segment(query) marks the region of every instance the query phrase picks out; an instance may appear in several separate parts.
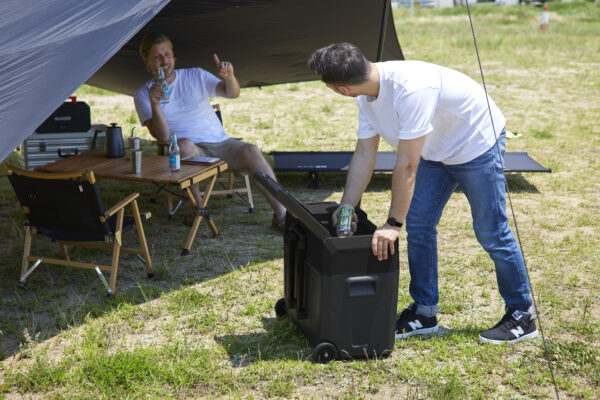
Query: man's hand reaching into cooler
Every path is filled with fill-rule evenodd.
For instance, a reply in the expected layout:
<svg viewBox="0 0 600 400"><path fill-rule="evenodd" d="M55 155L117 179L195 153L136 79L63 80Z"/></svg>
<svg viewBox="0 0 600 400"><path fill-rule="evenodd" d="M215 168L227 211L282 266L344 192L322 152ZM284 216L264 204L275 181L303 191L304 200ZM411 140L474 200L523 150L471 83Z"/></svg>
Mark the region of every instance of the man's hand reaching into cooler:
<svg viewBox="0 0 600 400"><path fill-rule="evenodd" d="M373 235L372 242L372 248L373 254L377 257L379 261L388 259L388 255L394 255L395 251L395 242L398 237L399 232L398 228L391 227L387 223L377 229Z"/></svg>

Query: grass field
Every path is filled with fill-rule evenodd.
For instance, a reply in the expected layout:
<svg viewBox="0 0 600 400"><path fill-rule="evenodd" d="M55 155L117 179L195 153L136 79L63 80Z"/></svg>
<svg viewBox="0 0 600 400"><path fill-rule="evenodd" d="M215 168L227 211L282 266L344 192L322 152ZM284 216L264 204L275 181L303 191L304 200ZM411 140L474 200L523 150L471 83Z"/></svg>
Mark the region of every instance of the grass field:
<svg viewBox="0 0 600 400"><path fill-rule="evenodd" d="M299 329L286 318L277 321L272 307L283 294L283 237L269 229L271 210L257 192L255 214L248 214L240 200L214 196L208 206L222 234L214 239L203 224L189 256L178 255L189 228L179 223L188 210L180 210L175 221L168 220L164 194L156 204L149 201L150 186L100 182L105 204L111 205L135 190L141 193L141 209L154 214L145 227L156 272L153 280L146 279L143 267L134 257L122 259L115 297L108 299L94 272L42 265L29 279L27 291L17 288L24 233L12 190L3 174L0 181L0 399L165 399L202 398L261 399L265 398L332 399L513 399L554 398L554 391L541 339L510 346L482 345L476 335L499 320L504 309L497 289L493 264L474 238L467 201L461 193L453 194L439 225L440 322L451 334L424 340L398 341L390 358L319 365L307 360L312 348ZM600 399L600 126L600 5L591 2L550 3L550 28L546 33L539 30L540 8L484 5L471 7L487 88L508 119L507 129L523 135L507 142L507 151L527 151L541 164L552 169L552 174L515 174L507 176L515 213L561 399ZM266 154L274 150L353 150L357 112L352 100L335 95L317 81L243 90L240 98L232 101L219 99L229 135L257 143ZM396 27L405 58L425 60L458 69L480 81L466 7L444 10L423 9L410 16L407 9L395 10ZM137 135L150 139L137 120L132 98L84 86L76 94L91 106L93 123L119 122L127 133L135 126ZM302 201L340 200L344 179L342 174L324 174L319 190L307 189L308 177L301 174L280 174L279 180ZM384 222L390 198L388 174L376 174L361 202L373 222ZM400 242L399 310L410 302L405 242ZM52 253L60 251L55 243L43 242L36 248ZM3 162L19 163L16 152ZM143 150L156 151L147 139Z"/></svg>

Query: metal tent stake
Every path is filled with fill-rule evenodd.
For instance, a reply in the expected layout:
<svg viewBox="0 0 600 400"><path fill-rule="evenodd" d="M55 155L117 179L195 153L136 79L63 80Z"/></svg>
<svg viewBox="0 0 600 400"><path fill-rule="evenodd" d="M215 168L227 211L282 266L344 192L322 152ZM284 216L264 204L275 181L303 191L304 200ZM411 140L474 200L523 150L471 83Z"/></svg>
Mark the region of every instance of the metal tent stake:
<svg viewBox="0 0 600 400"><path fill-rule="evenodd" d="M107 291L109 296L112 295L112 292L107 282L98 266L95 266L95 270L97 273L100 279L105 287Z"/></svg>
<svg viewBox="0 0 600 400"><path fill-rule="evenodd" d="M25 282L28 277L39 265L44 260L41 258L37 260L31 268L27 270L27 271L19 280L19 286L23 287L25 286Z"/></svg>

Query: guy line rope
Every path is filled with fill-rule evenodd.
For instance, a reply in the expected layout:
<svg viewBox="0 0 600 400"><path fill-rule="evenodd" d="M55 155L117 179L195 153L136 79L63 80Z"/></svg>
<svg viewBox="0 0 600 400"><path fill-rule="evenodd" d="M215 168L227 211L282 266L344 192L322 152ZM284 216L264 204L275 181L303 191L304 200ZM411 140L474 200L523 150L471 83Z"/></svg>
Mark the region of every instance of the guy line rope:
<svg viewBox="0 0 600 400"><path fill-rule="evenodd" d="M535 316L537 319L544 347L546 357L554 388L557 400L560 399L556 381L554 375L552 364L546 341L538 308L533 289L532 281L530 277L518 227L517 221L513 206L510 192L507 180L505 179L505 183L506 193L508 198L520 250L524 259L525 267L530 287L531 296L533 301ZM486 97L487 104L496 143L498 154L500 153L498 138L493 119L488 93L486 86L476 38L469 6L469 0L465 0L469 18L470 26L474 43L482 83ZM503 157L500 157L503 170L504 170L504 161Z"/></svg>

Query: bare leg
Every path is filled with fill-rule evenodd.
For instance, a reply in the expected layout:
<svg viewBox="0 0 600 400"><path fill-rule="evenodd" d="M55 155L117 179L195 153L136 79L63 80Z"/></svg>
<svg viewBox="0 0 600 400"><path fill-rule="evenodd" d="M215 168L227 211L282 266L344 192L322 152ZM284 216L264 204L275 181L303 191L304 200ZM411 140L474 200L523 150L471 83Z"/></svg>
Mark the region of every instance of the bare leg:
<svg viewBox="0 0 600 400"><path fill-rule="evenodd" d="M264 173L276 180L275 174L257 146L245 142L245 145L238 150L229 166L233 170L247 170L251 175L255 169ZM278 221L283 221L286 211L282 204L277 201L263 186L254 181L255 185L267 200L277 217Z"/></svg>

